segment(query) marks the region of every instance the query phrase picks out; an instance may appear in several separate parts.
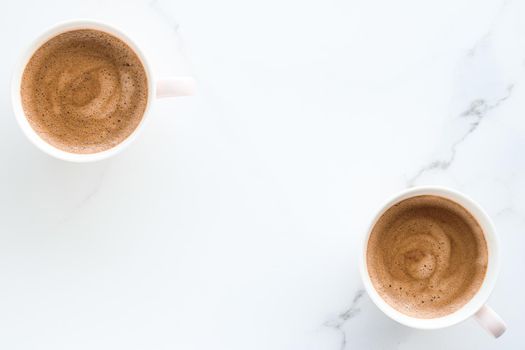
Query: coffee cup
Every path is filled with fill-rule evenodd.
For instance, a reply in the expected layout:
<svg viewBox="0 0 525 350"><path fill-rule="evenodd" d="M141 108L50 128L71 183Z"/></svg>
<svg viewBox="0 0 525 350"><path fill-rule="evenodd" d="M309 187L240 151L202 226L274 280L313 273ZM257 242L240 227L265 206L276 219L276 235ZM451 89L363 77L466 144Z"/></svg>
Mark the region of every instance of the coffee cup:
<svg viewBox="0 0 525 350"><path fill-rule="evenodd" d="M499 244L497 235L493 224L487 213L473 200L461 193L450 189L438 187L417 187L402 192L387 200L379 209L371 221L363 243L360 258L360 274L366 290L371 299L382 312L394 320L409 327L420 329L439 329L455 325L471 317L475 318L482 327L495 337L502 335L506 329L505 323L486 303L495 285L500 266ZM367 258L367 251L372 232L376 224L386 211L403 201L418 196L435 196L444 198L458 204L469 212L481 228L485 239L488 256L485 275L478 290L467 302L454 312L433 318L421 318L406 314L393 307L380 295L371 278Z"/></svg>
<svg viewBox="0 0 525 350"><path fill-rule="evenodd" d="M195 91L195 80L190 77L173 77L154 79L150 64L144 53L134 41L122 31L109 24L91 20L72 20L55 25L45 31L32 42L19 61L15 69L11 87L11 95L14 112L17 121L23 132L32 143L38 148L49 155L62 160L74 162L88 162L101 160L114 156L123 150L133 142L141 132L149 119L150 115L151 105L156 98L192 95ZM125 43L138 57L144 69L147 82L147 99L142 117L134 130L121 142L109 148L99 152L85 153L74 153L56 147L45 140L37 133L28 120L22 104L21 88L24 69L34 54L42 45L58 35L75 30L95 30L110 34Z"/></svg>

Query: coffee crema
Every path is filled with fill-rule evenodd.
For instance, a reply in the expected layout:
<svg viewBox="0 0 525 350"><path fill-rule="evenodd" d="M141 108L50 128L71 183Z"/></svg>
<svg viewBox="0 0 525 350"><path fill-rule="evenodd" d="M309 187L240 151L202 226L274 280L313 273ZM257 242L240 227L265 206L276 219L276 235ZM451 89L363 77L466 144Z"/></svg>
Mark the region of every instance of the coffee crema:
<svg viewBox="0 0 525 350"><path fill-rule="evenodd" d="M86 154L99 152L110 149L125 140L138 126L146 109L148 97L148 86L147 77L143 64L137 55L125 42L114 36L102 31L90 29L82 29L69 31L55 36L41 46L32 56L24 70L21 85L21 95L24 112L31 126L46 142L66 152Z"/></svg>
<svg viewBox="0 0 525 350"><path fill-rule="evenodd" d="M373 285L381 297L395 309L409 316L420 318L435 318L450 314L463 306L475 295L482 285L488 265L488 250L483 231L476 219L462 206L446 198L430 195L422 195L403 200L389 208L379 219L373 227L368 243L366 255L368 271Z"/></svg>

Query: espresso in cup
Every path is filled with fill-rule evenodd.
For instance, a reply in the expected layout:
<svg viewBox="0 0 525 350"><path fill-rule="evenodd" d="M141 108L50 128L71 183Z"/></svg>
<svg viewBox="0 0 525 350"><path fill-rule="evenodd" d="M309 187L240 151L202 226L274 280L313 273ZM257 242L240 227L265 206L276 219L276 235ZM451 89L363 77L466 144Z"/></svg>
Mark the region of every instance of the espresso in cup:
<svg viewBox="0 0 525 350"><path fill-rule="evenodd" d="M445 316L458 310L476 295L483 283L488 265L488 249L483 230L480 225L469 211L454 201L436 195L420 195L403 200L387 209L380 217L373 227L367 244L366 257L368 273L371 281L378 294L392 307L400 312L412 317L429 319Z"/></svg>
<svg viewBox="0 0 525 350"><path fill-rule="evenodd" d="M148 84L146 71L138 55L122 40L108 33L92 29L81 29L68 31L53 37L36 50L25 67L21 82L21 99L24 113L30 125L41 138L53 146L66 152L82 154L95 153L111 149L129 137L141 122L148 102Z"/></svg>

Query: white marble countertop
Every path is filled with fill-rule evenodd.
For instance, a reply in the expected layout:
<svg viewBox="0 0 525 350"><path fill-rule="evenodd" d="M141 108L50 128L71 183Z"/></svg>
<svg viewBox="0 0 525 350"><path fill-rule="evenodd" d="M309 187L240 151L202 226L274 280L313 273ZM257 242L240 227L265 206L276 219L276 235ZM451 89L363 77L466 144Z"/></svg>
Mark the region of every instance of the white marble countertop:
<svg viewBox="0 0 525 350"><path fill-rule="evenodd" d="M0 18L1 55L0 184L0 349L268 349L329 350L352 349L525 349L525 285L522 274L525 263L525 43L525 1L446 0L437 2L415 1L190 1L87 2L57 0L49 1L11 1L3 4ZM199 96L157 101L153 118L137 143L112 160L89 164L72 164L49 158L28 142L17 126L10 106L9 85L13 67L23 49L39 32L58 21L80 17L100 19L116 24L135 37L153 59L157 76L191 73L199 80ZM418 331L401 326L382 314L363 291L357 268L358 245L371 216L385 198L407 187L426 184L445 185L464 192L480 202L495 221L502 243L502 272L489 302L508 323L508 332L496 341L470 320L442 331Z"/></svg>

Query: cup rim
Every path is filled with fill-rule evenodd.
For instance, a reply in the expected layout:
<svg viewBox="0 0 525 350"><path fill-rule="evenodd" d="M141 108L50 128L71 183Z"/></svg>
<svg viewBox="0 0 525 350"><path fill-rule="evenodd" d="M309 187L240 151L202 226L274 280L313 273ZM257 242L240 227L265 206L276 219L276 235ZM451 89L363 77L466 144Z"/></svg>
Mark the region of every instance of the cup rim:
<svg viewBox="0 0 525 350"><path fill-rule="evenodd" d="M119 153L130 145L142 131L147 122L152 101L155 95L155 86L149 62L140 48L125 32L114 26L98 20L84 19L73 19L54 24L41 32L38 36L34 38L24 50L21 56L16 63L11 83L11 99L15 117L20 127L25 135L34 145L45 153L56 158L67 161L81 163L97 161L111 157ZM64 151L52 145L40 137L30 124L23 110L20 90L23 73L27 64L38 48L53 37L66 32L80 29L92 29L102 31L115 36L126 43L136 54L139 58L145 70L148 83L148 97L143 115L141 120L135 129L128 137L118 144L111 148L100 152L83 154Z"/></svg>
<svg viewBox="0 0 525 350"><path fill-rule="evenodd" d="M419 329L438 329L448 327L459 323L473 316L487 301L495 285L500 268L499 247L499 241L492 221L488 215L473 199L458 191L444 187L436 186L419 186L399 192L387 199L373 217L367 229L362 245L359 270L367 293L380 310L392 319L406 326ZM449 199L461 205L471 213L482 228L487 245L488 253L488 261L487 270L482 285L476 294L464 306L450 314L435 318L419 318L407 315L395 309L380 296L373 285L368 272L366 252L371 232L381 215L394 204L408 198L414 197L420 195L435 195Z"/></svg>

